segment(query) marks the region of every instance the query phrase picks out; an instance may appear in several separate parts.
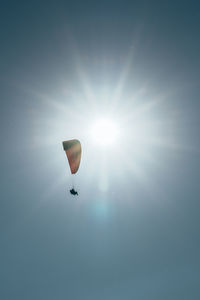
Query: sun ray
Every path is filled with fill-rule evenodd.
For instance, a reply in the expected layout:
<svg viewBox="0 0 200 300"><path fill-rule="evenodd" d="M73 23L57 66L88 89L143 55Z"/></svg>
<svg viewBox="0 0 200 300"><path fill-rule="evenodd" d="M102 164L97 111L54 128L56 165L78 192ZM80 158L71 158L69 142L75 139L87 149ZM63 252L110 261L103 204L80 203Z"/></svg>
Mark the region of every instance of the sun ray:
<svg viewBox="0 0 200 300"><path fill-rule="evenodd" d="M172 95L172 91L164 92L156 91L145 81L135 89L127 85L127 79L131 71L132 57L128 57L123 71L119 76L118 84L116 84L105 74L104 84L99 87L96 83L94 78L90 80L86 69L81 62L81 56L77 61L77 70L79 81L75 82L66 82L65 78L61 81L66 85L61 88L59 93L36 92L30 91L36 100L30 112L30 118L32 122L32 142L31 146L40 147L53 147L58 156L63 155L61 148L61 141L69 139L76 138L81 141L83 149L83 156L79 172L82 182L88 186L87 182L94 182L96 179L96 185L100 190L108 191L110 184L114 181L126 184L127 173L131 176L133 181L138 181L147 186L153 186L153 180L151 176L151 170L154 168L165 168L166 160L157 160L158 154L162 159L162 152L169 151L180 151L184 149L183 145L176 134L176 128L180 128L181 117L177 118ZM99 135L98 139L103 140L108 132L107 142L113 133L108 131L116 130L118 135L113 144L102 148L99 143L92 143L91 136L91 126L94 126L93 134L93 140L95 135ZM103 127L104 133L99 130L94 124L98 119L106 121ZM55 190L60 186L55 183ZM112 125L109 130L110 121ZM110 85L106 84L107 79ZM63 179L60 180L63 185Z"/></svg>

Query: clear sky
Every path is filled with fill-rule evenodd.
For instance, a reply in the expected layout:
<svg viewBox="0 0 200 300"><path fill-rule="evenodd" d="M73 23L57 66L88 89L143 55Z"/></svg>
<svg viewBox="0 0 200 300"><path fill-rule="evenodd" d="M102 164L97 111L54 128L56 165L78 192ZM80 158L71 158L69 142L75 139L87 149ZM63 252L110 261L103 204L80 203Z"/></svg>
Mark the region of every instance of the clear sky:
<svg viewBox="0 0 200 300"><path fill-rule="evenodd" d="M1 1L0 12L0 129L1 136L0 174L0 300L45 300L91 300L146 300L178 300L200 300L200 238L199 233L200 155L199 125L200 101L199 97L200 83L200 4L196 1ZM61 141L77 137L81 141L83 152L79 172L72 179ZM97 119L106 119L110 122L115 122L119 133L114 142L106 145L99 144L94 138ZM79 193L78 198L68 194L73 182Z"/></svg>

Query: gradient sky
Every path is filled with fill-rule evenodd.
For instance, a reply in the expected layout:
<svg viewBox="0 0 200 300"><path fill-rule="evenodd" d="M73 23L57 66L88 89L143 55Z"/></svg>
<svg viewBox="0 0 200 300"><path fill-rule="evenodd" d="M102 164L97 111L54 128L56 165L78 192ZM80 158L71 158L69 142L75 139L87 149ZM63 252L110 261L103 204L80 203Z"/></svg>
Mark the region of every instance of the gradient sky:
<svg viewBox="0 0 200 300"><path fill-rule="evenodd" d="M180 300L200 300L200 242L199 229L200 159L199 121L200 103L199 95L200 81L200 6L197 1L109 1L2 1L0 9L0 123L1 145L0 168L1 172L0 231L0 299L7 300L55 300L101 300L146 300ZM121 130L121 136L116 145L106 150L89 143L87 128L96 116L114 116ZM76 198L71 196L68 191L71 186L71 178L62 146L62 141L69 138L79 138L84 149L80 169L75 179L75 183L80 195Z"/></svg>

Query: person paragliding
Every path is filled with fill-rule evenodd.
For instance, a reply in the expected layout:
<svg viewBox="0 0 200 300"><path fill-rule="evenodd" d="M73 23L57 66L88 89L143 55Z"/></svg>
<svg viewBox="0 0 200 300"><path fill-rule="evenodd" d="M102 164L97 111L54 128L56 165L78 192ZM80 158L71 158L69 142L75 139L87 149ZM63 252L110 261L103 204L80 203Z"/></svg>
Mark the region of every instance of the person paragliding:
<svg viewBox="0 0 200 300"><path fill-rule="evenodd" d="M78 192L74 190L74 189L73 187L70 191L71 194L74 195L78 195Z"/></svg>
<svg viewBox="0 0 200 300"><path fill-rule="evenodd" d="M72 139L74 140L63 141L63 147L65 152L68 159L69 164L71 172L72 175L76 173L78 170L80 165L81 155L81 143L76 139ZM70 192L73 196L78 195L78 192L72 186L72 190L71 188Z"/></svg>

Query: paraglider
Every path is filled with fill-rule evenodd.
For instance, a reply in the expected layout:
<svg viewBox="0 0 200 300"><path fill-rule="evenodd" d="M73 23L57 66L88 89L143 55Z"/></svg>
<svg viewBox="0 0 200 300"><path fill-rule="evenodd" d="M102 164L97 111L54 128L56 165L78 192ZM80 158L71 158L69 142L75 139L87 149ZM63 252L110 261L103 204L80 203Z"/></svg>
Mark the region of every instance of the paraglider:
<svg viewBox="0 0 200 300"><path fill-rule="evenodd" d="M74 190L74 189L73 187L70 191L71 194L74 195L78 195L78 192Z"/></svg>
<svg viewBox="0 0 200 300"><path fill-rule="evenodd" d="M72 139L74 140L63 141L63 147L65 152L68 159L69 164L71 172L71 174L75 174L78 170L80 165L81 155L81 146L80 142L76 139ZM75 196L76 195L78 195L78 192L74 190L74 186L70 191L71 194Z"/></svg>

